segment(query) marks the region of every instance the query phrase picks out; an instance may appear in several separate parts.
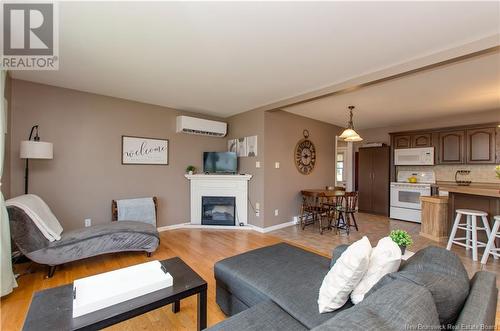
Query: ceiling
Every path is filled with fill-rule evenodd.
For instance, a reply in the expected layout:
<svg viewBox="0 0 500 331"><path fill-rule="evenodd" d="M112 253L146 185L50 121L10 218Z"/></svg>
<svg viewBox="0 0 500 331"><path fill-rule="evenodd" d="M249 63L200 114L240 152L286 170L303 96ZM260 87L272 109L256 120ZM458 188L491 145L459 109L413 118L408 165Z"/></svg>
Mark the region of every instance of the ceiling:
<svg viewBox="0 0 500 331"><path fill-rule="evenodd" d="M59 43L59 71L20 71L11 73L16 78L180 109L225 117L342 82L402 63L497 34L500 30L499 2L195 2L60 2ZM329 113L341 114L346 105L357 101L345 99L330 105L324 104L295 107L287 110L341 124L345 119ZM360 112L398 108L408 112L407 105L431 92L426 90L410 99L384 97L392 103L382 106L383 96L372 94L379 105L376 109L367 103L358 103ZM460 98L480 98L470 93L483 86L470 84L470 90ZM459 101L455 98L442 103L451 108ZM484 70L489 82L494 79L491 72ZM355 122L366 126L358 115Z"/></svg>
<svg viewBox="0 0 500 331"><path fill-rule="evenodd" d="M355 127L361 129L394 126L420 122L424 119L430 120L447 116L459 116L467 113L498 109L498 118L500 122L500 53L496 52L410 75L359 89L352 92L343 93L290 107L282 109L290 112L345 127L348 119L347 105L355 105L354 116Z"/></svg>

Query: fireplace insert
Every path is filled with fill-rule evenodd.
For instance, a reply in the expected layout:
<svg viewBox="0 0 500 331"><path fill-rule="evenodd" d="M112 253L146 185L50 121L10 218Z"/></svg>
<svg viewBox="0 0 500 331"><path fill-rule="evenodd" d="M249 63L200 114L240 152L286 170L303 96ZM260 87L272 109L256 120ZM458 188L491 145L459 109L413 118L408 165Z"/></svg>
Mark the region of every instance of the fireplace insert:
<svg viewBox="0 0 500 331"><path fill-rule="evenodd" d="M219 197L211 196L207 197L203 196L202 199L202 216L201 225L218 225L235 226L235 197Z"/></svg>

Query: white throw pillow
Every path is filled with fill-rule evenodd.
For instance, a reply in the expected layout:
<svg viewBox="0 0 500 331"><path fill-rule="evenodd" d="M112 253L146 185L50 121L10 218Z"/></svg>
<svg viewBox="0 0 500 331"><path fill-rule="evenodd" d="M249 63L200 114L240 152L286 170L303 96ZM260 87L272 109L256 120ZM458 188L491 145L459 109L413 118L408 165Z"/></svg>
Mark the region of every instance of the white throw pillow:
<svg viewBox="0 0 500 331"><path fill-rule="evenodd" d="M380 239L377 245L372 251L368 269L361 281L355 288L351 294L351 300L355 305L362 301L369 290L385 275L398 270L401 262L401 248L388 237Z"/></svg>
<svg viewBox="0 0 500 331"><path fill-rule="evenodd" d="M320 313L331 312L343 306L347 301L351 292L362 279L368 268L372 248L368 239L365 235L363 238L350 245L342 254L325 277L320 288L318 302Z"/></svg>

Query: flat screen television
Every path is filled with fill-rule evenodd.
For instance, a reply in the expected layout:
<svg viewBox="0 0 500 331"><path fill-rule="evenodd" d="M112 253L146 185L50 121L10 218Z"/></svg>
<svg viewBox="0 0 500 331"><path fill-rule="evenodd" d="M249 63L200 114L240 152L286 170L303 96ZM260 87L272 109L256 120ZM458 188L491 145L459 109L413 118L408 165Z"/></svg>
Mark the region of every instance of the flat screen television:
<svg viewBox="0 0 500 331"><path fill-rule="evenodd" d="M235 152L204 152L203 159L203 171L206 173L237 173L237 156Z"/></svg>

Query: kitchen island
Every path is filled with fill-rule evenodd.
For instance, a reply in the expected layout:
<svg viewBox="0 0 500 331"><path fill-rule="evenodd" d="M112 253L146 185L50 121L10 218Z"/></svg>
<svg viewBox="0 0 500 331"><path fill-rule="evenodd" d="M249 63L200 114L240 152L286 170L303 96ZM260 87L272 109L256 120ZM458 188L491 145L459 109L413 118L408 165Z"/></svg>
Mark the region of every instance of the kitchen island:
<svg viewBox="0 0 500 331"><path fill-rule="evenodd" d="M438 182L437 184L440 194L444 192L448 192L448 220L449 224L448 235L451 230L455 216L456 216L455 210L460 209L471 209L484 211L488 213L489 222L491 227L494 221L493 218L496 215L500 215L500 184L479 183L473 183L468 186L461 186L451 182ZM484 231L478 231L479 238L483 241L487 241Z"/></svg>
<svg viewBox="0 0 500 331"><path fill-rule="evenodd" d="M472 184L468 186L460 186L453 182L439 182L436 184L441 195L437 196L421 196L422 209L421 230L420 235L429 239L440 242L446 242L451 231L456 214L455 209L472 209L484 211L488 212L488 217L490 224L490 228L493 224L493 216L500 215L500 184ZM486 237L483 231L479 231L479 236L480 240L485 241Z"/></svg>

